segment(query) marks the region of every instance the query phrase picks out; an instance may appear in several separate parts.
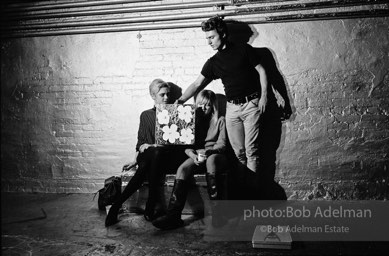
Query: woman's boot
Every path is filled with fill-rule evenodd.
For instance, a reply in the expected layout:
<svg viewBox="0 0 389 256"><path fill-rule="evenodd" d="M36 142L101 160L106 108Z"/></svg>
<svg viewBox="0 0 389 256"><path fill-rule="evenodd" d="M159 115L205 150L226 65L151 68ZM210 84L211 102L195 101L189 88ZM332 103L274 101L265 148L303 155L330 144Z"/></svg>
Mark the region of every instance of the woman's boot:
<svg viewBox="0 0 389 256"><path fill-rule="evenodd" d="M186 200L188 192L188 183L186 180L176 179L174 184L172 193L169 201L169 205L167 210L167 214L154 220L152 223L155 227L165 230L178 228L183 226L184 222L181 218L181 214L185 205Z"/></svg>
<svg viewBox="0 0 389 256"><path fill-rule="evenodd" d="M147 201L144 213L144 219L148 221L152 221L159 217L164 216L166 213L166 206L164 194L165 193L164 189L165 189L164 185L160 185L156 190L156 195L153 195L153 193L150 193L151 191L149 187L149 196Z"/></svg>
<svg viewBox="0 0 389 256"><path fill-rule="evenodd" d="M105 220L105 226L107 227L116 224L118 221L117 217L120 209L122 205L121 203L117 202L118 203L113 203L111 207Z"/></svg>
<svg viewBox="0 0 389 256"><path fill-rule="evenodd" d="M220 206L217 200L225 199L224 191L225 189L225 175L222 175L218 177L219 179L217 183L216 178L213 174L206 173L207 189L210 201L211 206L212 218L212 226L216 227L220 227L226 224L227 220L225 216L223 216Z"/></svg>
<svg viewBox="0 0 389 256"><path fill-rule="evenodd" d="M140 188L144 180L144 169L138 169L125 188L122 192L120 196L112 205L109 211L105 221L105 226L107 227L116 224L118 221L117 217L120 209L123 203L135 192Z"/></svg>

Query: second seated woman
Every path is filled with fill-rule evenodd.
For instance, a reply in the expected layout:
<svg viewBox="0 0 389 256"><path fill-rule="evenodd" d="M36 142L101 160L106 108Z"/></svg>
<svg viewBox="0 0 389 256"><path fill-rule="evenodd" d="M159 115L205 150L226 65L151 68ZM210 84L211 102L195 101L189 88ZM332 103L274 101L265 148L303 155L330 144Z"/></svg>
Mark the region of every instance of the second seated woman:
<svg viewBox="0 0 389 256"><path fill-rule="evenodd" d="M196 119L200 121L196 123L196 145L195 149L191 148L186 149L185 152L188 157L179 167L176 175L174 185L166 215L155 219L151 224L160 229L172 229L180 227L184 225L181 214L185 205L191 178L197 170L206 169L206 177L209 196L211 200L216 200L225 199L225 188L222 184L226 182L219 182L225 174L228 167L227 160L225 153L227 144L227 140L225 124L225 118L219 114L218 107L218 102L215 93L209 90L203 90L197 95L196 100L197 114ZM217 226L217 217L215 211L217 210L214 206L212 209L212 224ZM198 152L205 154L206 159L202 162Z"/></svg>

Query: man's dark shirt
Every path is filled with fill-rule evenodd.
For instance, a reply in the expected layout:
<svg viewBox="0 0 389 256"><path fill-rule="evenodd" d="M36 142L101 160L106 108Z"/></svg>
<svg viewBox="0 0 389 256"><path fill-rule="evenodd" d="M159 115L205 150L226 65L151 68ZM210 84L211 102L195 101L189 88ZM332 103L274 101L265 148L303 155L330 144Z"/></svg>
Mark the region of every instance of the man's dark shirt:
<svg viewBox="0 0 389 256"><path fill-rule="evenodd" d="M247 96L255 92L260 92L260 86L259 75L255 68L260 63L260 59L251 46L247 44L239 44L227 43L226 48L219 51L206 62L203 67L201 73L206 78L214 80L220 78L224 86L226 96L228 100Z"/></svg>

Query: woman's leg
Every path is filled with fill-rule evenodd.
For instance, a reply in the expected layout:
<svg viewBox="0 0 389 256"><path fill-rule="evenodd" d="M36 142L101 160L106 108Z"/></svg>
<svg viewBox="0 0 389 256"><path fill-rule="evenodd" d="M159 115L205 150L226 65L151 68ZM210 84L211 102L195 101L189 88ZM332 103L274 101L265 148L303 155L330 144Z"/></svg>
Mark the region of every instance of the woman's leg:
<svg viewBox="0 0 389 256"><path fill-rule="evenodd" d="M166 155L165 149L161 148L149 148L145 152L149 161L148 166L149 172L148 170L149 193L146 205L144 216L146 220L150 221L154 219L160 213L156 213L156 206L159 198L162 191L162 186L165 184L162 181L164 173L164 163ZM164 208L163 213L164 215Z"/></svg>
<svg viewBox="0 0 389 256"><path fill-rule="evenodd" d="M227 165L227 159L225 155L221 154L212 154L212 155L208 157L206 161L206 165L207 173L208 173L212 175L216 175L216 174L225 172L228 166Z"/></svg>
<svg viewBox="0 0 389 256"><path fill-rule="evenodd" d="M211 200L218 200L226 198L226 181L227 181L226 177L228 165L227 162L227 158L222 154L213 154L207 158L206 163L206 167L207 171L206 176L208 192L209 196Z"/></svg>
<svg viewBox="0 0 389 256"><path fill-rule="evenodd" d="M117 218L118 213L123 203L135 192L140 188L144 181L146 176L147 170L147 161L145 162L141 153L139 157L138 155L138 168L134 175L129 182L123 191L118 199L112 205L109 211L105 221L105 226L110 226L114 224L118 221Z"/></svg>
<svg viewBox="0 0 389 256"><path fill-rule="evenodd" d="M191 158L188 158L179 166L176 175L176 179L181 180L187 180L192 176L193 176L195 169L196 171L197 166Z"/></svg>
<svg viewBox="0 0 389 256"><path fill-rule="evenodd" d="M218 202L213 200L219 200L227 198L227 176L226 178L227 170L227 159L224 155L220 154L213 154L207 158L206 164L207 170L206 176L207 186L207 190L211 201L212 221L212 225L215 227L219 227L226 224L227 220L223 215Z"/></svg>
<svg viewBox="0 0 389 256"><path fill-rule="evenodd" d="M183 222L181 218L181 214L185 204L188 192L188 188L189 184L188 179L190 178L197 166L196 166L191 158L188 158L178 168L174 185L171 196L169 202L168 210L166 215L156 219L151 223L156 227L163 230L170 229L174 229L182 226Z"/></svg>
<svg viewBox="0 0 389 256"><path fill-rule="evenodd" d="M139 164L141 165L138 165L138 168L134 175L128 183L124 190L122 192L120 197L116 203L120 204L121 205L135 192L141 187L144 181L146 176L147 170L143 164Z"/></svg>

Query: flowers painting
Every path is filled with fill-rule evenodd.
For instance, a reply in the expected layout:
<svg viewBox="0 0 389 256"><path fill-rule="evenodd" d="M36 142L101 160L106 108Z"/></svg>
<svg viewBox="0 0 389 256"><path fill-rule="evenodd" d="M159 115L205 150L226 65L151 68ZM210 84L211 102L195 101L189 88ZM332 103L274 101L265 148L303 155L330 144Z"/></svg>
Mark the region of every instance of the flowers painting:
<svg viewBox="0 0 389 256"><path fill-rule="evenodd" d="M194 144L195 120L195 109L193 105L167 104L157 104L156 107L156 135L155 133L156 144L165 145L190 145Z"/></svg>

